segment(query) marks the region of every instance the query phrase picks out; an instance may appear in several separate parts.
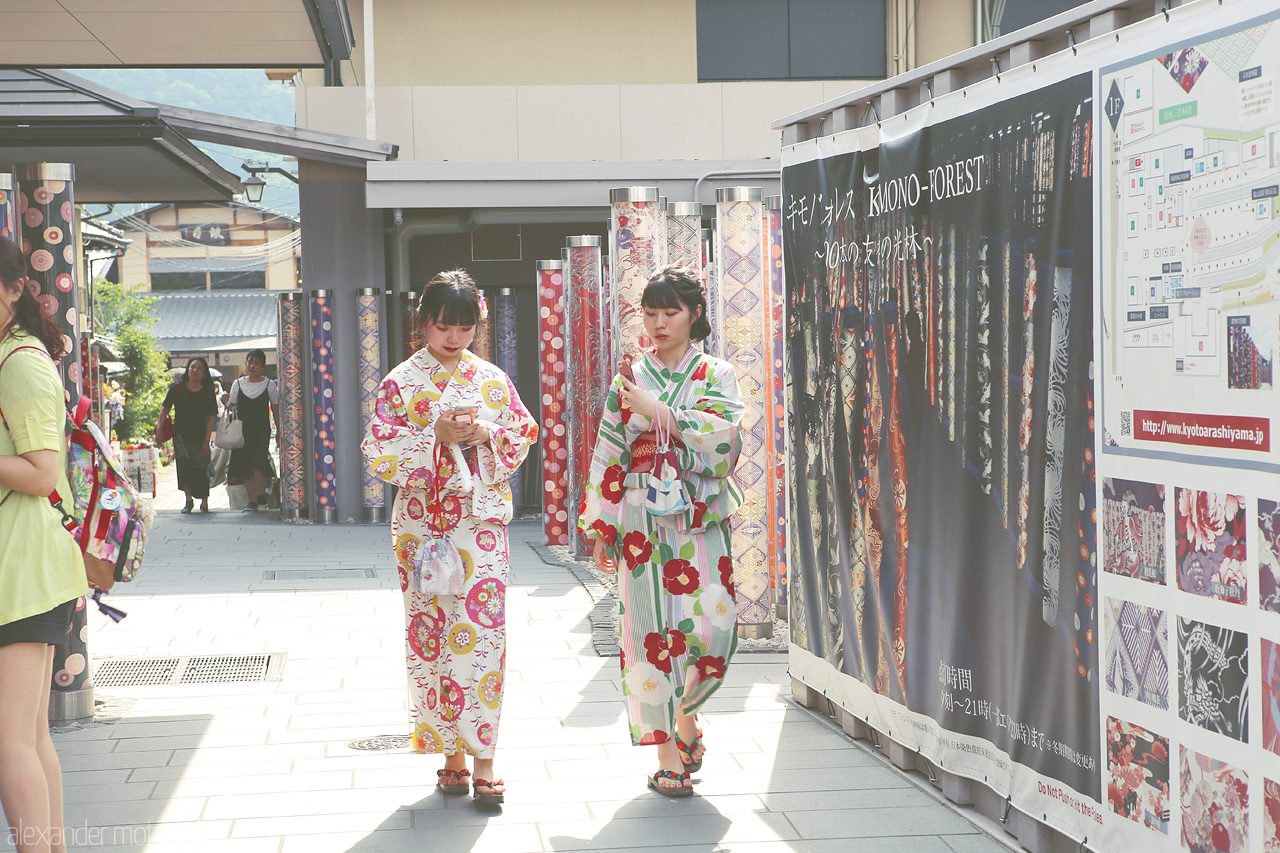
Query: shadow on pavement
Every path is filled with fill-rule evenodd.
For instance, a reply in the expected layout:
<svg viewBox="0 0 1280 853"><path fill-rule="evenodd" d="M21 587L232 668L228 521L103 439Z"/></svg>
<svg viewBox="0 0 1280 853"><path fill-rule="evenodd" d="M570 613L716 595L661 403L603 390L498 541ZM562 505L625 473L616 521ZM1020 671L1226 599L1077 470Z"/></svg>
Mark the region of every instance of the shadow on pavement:
<svg viewBox="0 0 1280 853"><path fill-rule="evenodd" d="M555 851L618 849L636 849L671 846L685 846L710 850L726 837L731 826L730 819L718 811L709 799L697 796L686 799L672 799L652 793L635 799L622 806L592 838L580 838L562 835L552 836L547 840L547 849Z"/></svg>

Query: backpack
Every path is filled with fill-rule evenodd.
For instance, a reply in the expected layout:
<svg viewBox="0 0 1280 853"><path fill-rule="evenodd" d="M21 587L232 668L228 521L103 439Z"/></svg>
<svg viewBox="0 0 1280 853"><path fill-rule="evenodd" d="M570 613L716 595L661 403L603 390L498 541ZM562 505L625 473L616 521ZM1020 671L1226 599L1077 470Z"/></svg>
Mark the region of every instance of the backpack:
<svg viewBox="0 0 1280 853"><path fill-rule="evenodd" d="M154 521L154 512L150 501L142 497L125 474L108 441L96 424L87 418L92 401L82 396L74 410L67 413L68 431L67 479L72 493L64 497L55 490L48 498L61 515L63 525L72 535L82 551L88 581L95 590L93 598L103 613L118 622L126 615L102 601L100 597L118 582L130 582L135 578L143 560L148 526ZM13 350L30 349L45 353L42 348L20 347Z"/></svg>

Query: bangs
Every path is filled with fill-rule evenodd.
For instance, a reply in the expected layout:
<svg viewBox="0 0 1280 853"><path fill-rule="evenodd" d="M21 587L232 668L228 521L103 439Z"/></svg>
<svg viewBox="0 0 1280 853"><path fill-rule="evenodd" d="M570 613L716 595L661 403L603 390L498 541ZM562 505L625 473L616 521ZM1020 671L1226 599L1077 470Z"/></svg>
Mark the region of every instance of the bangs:
<svg viewBox="0 0 1280 853"><path fill-rule="evenodd" d="M478 325L479 319L479 307L472 295L459 289L451 288L445 288L440 298L438 308L428 320L428 322L437 322L445 325L469 327Z"/></svg>
<svg viewBox="0 0 1280 853"><path fill-rule="evenodd" d="M681 301L673 284L664 278L650 283L643 292L641 303L642 307L654 309L679 309L688 307Z"/></svg>

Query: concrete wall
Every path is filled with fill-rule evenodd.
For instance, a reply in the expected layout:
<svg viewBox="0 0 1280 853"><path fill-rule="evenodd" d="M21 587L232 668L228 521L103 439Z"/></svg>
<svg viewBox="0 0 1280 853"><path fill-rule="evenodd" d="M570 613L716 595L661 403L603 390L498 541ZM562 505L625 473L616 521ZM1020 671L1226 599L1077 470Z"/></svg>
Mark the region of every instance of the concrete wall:
<svg viewBox="0 0 1280 853"><path fill-rule="evenodd" d="M858 89L865 81L801 81L663 85L376 87L377 139L400 145L399 160L444 160L470 162L699 159L720 160L780 157L780 134L769 127L774 120ZM358 87L297 87L297 126L352 136L365 136L365 89Z"/></svg>
<svg viewBox="0 0 1280 853"><path fill-rule="evenodd" d="M301 209L305 212L306 226L303 230L303 272L308 306L310 290L324 289L334 291L334 392L338 521L362 518L362 460L359 445L363 437L360 410L358 335L355 306L356 290L367 287L385 289L384 238L381 212L366 210L364 202L364 169L348 168L302 160L299 164ZM310 411L310 344L304 346L305 373L302 381L308 393L308 419ZM308 471L311 467L314 433L308 421ZM386 368L386 339L383 335L383 374ZM314 501L310 502L313 519L316 515Z"/></svg>

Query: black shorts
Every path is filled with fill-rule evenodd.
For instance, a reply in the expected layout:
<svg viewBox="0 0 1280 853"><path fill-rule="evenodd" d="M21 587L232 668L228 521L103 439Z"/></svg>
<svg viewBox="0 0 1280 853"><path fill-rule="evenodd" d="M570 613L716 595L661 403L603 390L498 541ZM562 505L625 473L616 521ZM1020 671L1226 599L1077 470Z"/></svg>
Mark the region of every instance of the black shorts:
<svg viewBox="0 0 1280 853"><path fill-rule="evenodd" d="M72 618L78 599L72 599L46 612L5 624L0 626L0 646L21 643L36 643L48 645L64 645L70 642Z"/></svg>

